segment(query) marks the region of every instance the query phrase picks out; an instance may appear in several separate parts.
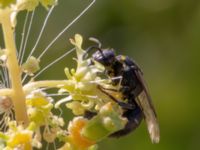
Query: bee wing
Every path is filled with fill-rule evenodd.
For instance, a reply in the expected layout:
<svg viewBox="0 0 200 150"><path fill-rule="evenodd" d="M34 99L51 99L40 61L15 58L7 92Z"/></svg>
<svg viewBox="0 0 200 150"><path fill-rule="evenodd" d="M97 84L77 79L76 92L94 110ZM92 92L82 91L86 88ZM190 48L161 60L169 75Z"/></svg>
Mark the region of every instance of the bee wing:
<svg viewBox="0 0 200 150"><path fill-rule="evenodd" d="M142 74L143 73L139 70L136 70L135 72L138 79L141 83L143 87L143 90L136 99L136 101L139 106L143 112L144 116L144 120L145 119L152 143L158 143L160 139L160 134L159 125L157 119L155 110L150 96L148 92L147 86Z"/></svg>

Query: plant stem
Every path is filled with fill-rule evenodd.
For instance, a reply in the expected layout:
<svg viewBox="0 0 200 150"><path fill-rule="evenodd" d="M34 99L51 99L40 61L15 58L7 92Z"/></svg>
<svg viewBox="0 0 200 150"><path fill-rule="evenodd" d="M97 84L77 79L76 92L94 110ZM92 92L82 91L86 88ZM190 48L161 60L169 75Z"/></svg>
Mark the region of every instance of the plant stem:
<svg viewBox="0 0 200 150"><path fill-rule="evenodd" d="M38 81L27 83L26 86L25 84L23 88L25 93L27 93L27 94L35 89L42 88L42 87L47 88L57 88L65 86L70 87L71 87L75 84L72 81L68 80L46 80L42 81Z"/></svg>
<svg viewBox="0 0 200 150"><path fill-rule="evenodd" d="M13 90L6 88L2 88L4 89L0 89L0 95L3 96L7 96L11 97L13 92L11 91Z"/></svg>
<svg viewBox="0 0 200 150"><path fill-rule="evenodd" d="M11 12L9 11L4 11L6 12L2 15L4 16L1 20L4 37L5 47L7 54L7 63L6 61L7 68L9 72L9 77L11 81L12 97L11 95L14 108L16 120L18 123L22 123L26 125L28 124L28 119L26 107L25 102L25 95L23 91L21 79L21 72L20 67L18 63L16 49L14 35L14 27L12 27L11 18Z"/></svg>

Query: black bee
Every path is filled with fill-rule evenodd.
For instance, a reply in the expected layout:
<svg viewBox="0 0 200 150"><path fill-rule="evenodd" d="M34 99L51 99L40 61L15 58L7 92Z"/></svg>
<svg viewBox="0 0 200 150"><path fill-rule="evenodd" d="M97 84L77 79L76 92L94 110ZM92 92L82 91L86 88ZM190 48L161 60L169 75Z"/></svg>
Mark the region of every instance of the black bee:
<svg viewBox="0 0 200 150"><path fill-rule="evenodd" d="M101 86L98 87L102 92L106 94L114 101L124 110L123 117L127 117L128 121L124 129L118 131L110 135L110 137L120 137L129 133L138 127L142 120L145 119L150 136L153 143L158 143L160 138L159 124L158 124L155 110L145 82L143 76L143 74L139 66L131 59L127 56L120 55L116 55L114 50L109 48L107 49L102 49L99 41L93 38L92 40L98 43L100 45L90 47L86 50L86 54L92 50L96 50L92 55L92 62L97 61L105 67L106 74L112 79L112 84L116 85L120 85L120 90L115 92L121 92L123 100L128 100L125 102L118 100L113 96L109 92L109 90L113 91L113 89L107 89ZM120 76L122 78L116 78ZM88 115L89 117L89 112Z"/></svg>

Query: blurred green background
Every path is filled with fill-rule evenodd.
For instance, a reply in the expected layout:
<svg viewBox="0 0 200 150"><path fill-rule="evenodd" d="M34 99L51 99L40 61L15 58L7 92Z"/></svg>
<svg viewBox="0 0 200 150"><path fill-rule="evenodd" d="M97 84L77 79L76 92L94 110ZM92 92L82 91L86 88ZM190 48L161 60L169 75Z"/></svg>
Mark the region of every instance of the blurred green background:
<svg viewBox="0 0 200 150"><path fill-rule="evenodd" d="M45 66L68 50L73 47L69 42L69 38L74 36L75 33L80 33L85 37L84 47L93 44L87 40L90 36L98 38L103 43L103 47L113 47L117 53L127 55L136 60L143 70L157 111L161 132L161 140L159 144L151 144L147 130L144 121L139 128L127 136L119 139L106 139L99 143L99 150L147 150L200 150L200 107L199 94L200 78L199 79L200 68L200 0L125 0L121 1L111 0L97 0L94 6L73 25L69 29L50 49L44 56L41 61L41 65ZM55 9L49 21L44 34L34 55L38 56L41 52L63 27L69 23L89 4L90 0L59 0L59 4ZM74 67L76 63L71 59L76 55L70 54L64 59L50 68L38 77L41 79L52 79L65 78L63 70L65 66ZM31 49L37 37L46 13L44 9L39 8L36 12L36 16L33 21L33 27L30 33L31 37L28 42L28 49ZM20 33L24 21L19 21L18 33ZM71 116L71 112L67 112L65 116ZM23 14L18 17L24 18Z"/></svg>

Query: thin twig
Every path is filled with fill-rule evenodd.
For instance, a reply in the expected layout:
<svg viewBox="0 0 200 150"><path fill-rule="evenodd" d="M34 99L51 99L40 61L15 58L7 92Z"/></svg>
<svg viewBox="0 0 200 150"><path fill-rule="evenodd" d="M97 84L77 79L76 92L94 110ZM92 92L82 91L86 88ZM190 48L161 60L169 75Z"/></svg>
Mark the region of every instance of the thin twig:
<svg viewBox="0 0 200 150"><path fill-rule="evenodd" d="M45 18L43 25L40 32L36 42L29 55L28 58L32 55L36 48L40 40L46 26L48 20L51 14L55 7L54 4L50 9L48 13Z"/></svg>
<svg viewBox="0 0 200 150"><path fill-rule="evenodd" d="M63 55L56 59L45 67L36 74L33 78L34 79L38 76L43 72L56 63L62 59L69 54L75 50L75 48L72 48L72 49L68 51ZM24 79L23 78L23 80L24 80Z"/></svg>
<svg viewBox="0 0 200 150"><path fill-rule="evenodd" d="M19 51L18 55L18 59L19 61L22 54L22 51L23 47L25 34L27 22L28 21L29 11L27 11L24 23L23 28L21 35L21 39Z"/></svg>
<svg viewBox="0 0 200 150"><path fill-rule="evenodd" d="M35 12L35 9L32 13L31 18L28 29L25 41L22 51L22 56L20 58L20 66L22 64L24 55L25 53L26 47L29 37L30 32L32 25L33 20Z"/></svg>
<svg viewBox="0 0 200 150"><path fill-rule="evenodd" d="M94 4L96 0L92 0L92 2L79 14L76 18L75 16L75 20L74 18L72 22L71 22L58 34L50 43L43 51L39 56L38 59L41 59L43 56L47 51L60 37L60 36L68 30L81 16L85 14L85 11L86 13L88 9Z"/></svg>

